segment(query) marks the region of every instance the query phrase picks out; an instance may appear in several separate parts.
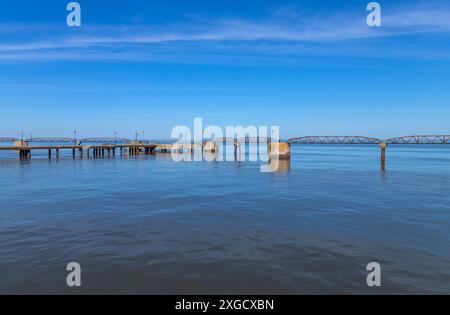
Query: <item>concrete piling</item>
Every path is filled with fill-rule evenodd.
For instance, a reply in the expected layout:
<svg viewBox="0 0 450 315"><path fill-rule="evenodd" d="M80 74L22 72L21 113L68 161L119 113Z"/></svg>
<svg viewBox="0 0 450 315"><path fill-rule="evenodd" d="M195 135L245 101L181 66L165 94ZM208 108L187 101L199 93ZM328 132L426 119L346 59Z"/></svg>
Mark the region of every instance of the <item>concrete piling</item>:
<svg viewBox="0 0 450 315"><path fill-rule="evenodd" d="M382 141L379 145L381 153L380 159L381 161L381 169L383 170L385 169L386 153L387 144L383 142Z"/></svg>
<svg viewBox="0 0 450 315"><path fill-rule="evenodd" d="M268 145L268 151L269 157L273 157L277 156L280 159L289 159L290 157L290 143L286 142L269 142Z"/></svg>

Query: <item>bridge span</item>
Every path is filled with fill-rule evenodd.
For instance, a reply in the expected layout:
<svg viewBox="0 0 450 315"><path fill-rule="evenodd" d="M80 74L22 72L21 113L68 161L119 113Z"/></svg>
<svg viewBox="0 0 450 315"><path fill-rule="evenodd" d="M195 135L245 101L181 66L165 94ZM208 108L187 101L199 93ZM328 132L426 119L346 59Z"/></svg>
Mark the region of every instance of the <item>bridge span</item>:
<svg viewBox="0 0 450 315"><path fill-rule="evenodd" d="M406 136L384 139L375 138L360 136L306 136L294 138L289 139L288 142L292 144L382 144L380 143L389 144L450 144L450 135L414 135L412 136Z"/></svg>
<svg viewBox="0 0 450 315"><path fill-rule="evenodd" d="M380 157L382 170L385 168L386 152L387 145L409 145L413 144L418 145L441 145L450 144L450 135L415 135L411 136L405 136L385 139L381 139L361 136L306 136L288 139L288 144L325 144L329 145L332 144L361 145L366 144L379 146L381 155Z"/></svg>

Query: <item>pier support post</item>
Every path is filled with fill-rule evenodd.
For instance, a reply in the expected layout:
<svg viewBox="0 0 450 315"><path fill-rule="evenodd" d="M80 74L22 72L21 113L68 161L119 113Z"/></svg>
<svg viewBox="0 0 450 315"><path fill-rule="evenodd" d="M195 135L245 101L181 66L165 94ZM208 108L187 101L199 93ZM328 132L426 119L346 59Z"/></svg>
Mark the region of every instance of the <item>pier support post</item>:
<svg viewBox="0 0 450 315"><path fill-rule="evenodd" d="M88 146L86 149L86 156L89 160L90 154L90 149Z"/></svg>
<svg viewBox="0 0 450 315"><path fill-rule="evenodd" d="M381 152L381 167L383 171L385 168L386 154L386 150L387 144L382 142L382 143L379 144L379 145Z"/></svg>
<svg viewBox="0 0 450 315"><path fill-rule="evenodd" d="M203 151L205 152L212 153L216 153L217 149L216 143L211 141L209 141L203 145Z"/></svg>
<svg viewBox="0 0 450 315"><path fill-rule="evenodd" d="M59 148L57 148L56 151L56 158L59 159Z"/></svg>
<svg viewBox="0 0 450 315"><path fill-rule="evenodd" d="M81 148L79 150L81 160L83 157L83 148Z"/></svg>
<svg viewBox="0 0 450 315"><path fill-rule="evenodd" d="M52 157L52 151L50 148L48 151L48 158L51 159Z"/></svg>
<svg viewBox="0 0 450 315"><path fill-rule="evenodd" d="M72 156L74 160L75 158L75 151L76 151L74 147L72 150Z"/></svg>

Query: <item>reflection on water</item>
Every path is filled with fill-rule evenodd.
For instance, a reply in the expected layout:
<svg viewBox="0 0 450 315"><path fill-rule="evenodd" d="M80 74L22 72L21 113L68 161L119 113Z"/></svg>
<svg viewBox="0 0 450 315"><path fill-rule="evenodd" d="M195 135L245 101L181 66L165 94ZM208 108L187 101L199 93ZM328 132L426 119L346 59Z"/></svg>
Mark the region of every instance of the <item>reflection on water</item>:
<svg viewBox="0 0 450 315"><path fill-rule="evenodd" d="M292 146L291 160L279 160L280 171L275 173L260 173L260 165L268 161L253 162L248 159L205 162L174 162L170 154L98 159L72 159L70 155L48 161L45 152L35 152L31 161L19 162L14 154L0 153L0 253L0 293L74 293L65 284L66 264L73 260L82 265L82 293L322 293L450 293L450 195L450 146L392 146L388 148L386 171L380 171L379 148L374 146ZM365 283L366 266L372 260L382 265L382 288L368 288Z"/></svg>

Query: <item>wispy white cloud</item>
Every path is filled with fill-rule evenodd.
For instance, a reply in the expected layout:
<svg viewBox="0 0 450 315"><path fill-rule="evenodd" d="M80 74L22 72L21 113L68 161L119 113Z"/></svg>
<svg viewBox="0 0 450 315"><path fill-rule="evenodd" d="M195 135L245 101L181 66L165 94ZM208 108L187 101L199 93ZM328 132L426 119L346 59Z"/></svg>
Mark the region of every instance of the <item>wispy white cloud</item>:
<svg viewBox="0 0 450 315"><path fill-rule="evenodd" d="M167 25L86 25L79 29L62 28L51 25L13 25L0 27L0 29L10 29L10 34L0 33L0 60L53 59L137 59L156 60L177 58L176 50L181 47L184 52L178 52L178 58L186 51L217 54L221 51L230 53L230 44L237 49L232 50L241 56L246 53L261 54L283 54L282 49L295 53L327 53L324 47L333 48L337 54L350 51L357 52L365 52L364 45L375 39L387 39L395 37L423 34L439 34L445 36L450 35L450 10L446 8L434 9L419 9L415 8L383 14L383 26L379 28L369 28L365 22L365 15L352 13L328 15L310 15L292 10L280 10L263 20L232 19L196 20L189 24Z"/></svg>

